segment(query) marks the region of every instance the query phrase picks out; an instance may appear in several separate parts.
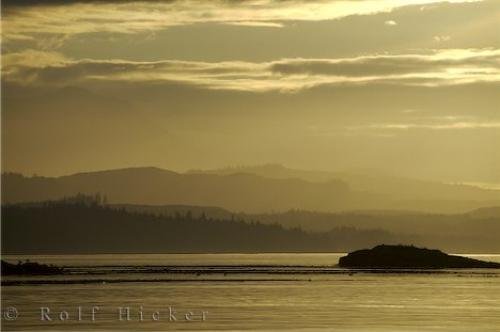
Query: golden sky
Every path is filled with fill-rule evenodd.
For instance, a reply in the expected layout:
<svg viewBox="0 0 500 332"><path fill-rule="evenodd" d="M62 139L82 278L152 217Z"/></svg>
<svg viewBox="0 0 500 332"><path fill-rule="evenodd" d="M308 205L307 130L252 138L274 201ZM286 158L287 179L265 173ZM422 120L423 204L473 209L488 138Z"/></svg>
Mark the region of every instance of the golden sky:
<svg viewBox="0 0 500 332"><path fill-rule="evenodd" d="M345 1L266 0L244 1L20 1L2 1L2 132L3 170L50 175L67 174L80 171L137 166L156 166L175 170L269 163L281 163L292 167L329 170L376 169L396 174L448 181L500 182L500 33L500 1L367 0Z"/></svg>

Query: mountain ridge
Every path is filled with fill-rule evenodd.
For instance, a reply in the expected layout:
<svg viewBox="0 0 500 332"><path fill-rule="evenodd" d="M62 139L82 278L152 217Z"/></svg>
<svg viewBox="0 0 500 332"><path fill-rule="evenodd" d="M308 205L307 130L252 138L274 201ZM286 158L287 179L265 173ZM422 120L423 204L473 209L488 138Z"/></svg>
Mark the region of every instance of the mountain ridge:
<svg viewBox="0 0 500 332"><path fill-rule="evenodd" d="M264 164L253 166L240 166L209 170L190 170L186 173L219 174L250 173L271 178L299 178L313 182L324 182L330 179L342 180L348 184L352 190L374 192L398 196L405 195L411 197L413 196L429 198L435 195L436 190L441 190L440 195L443 196L442 190L447 190L446 198L458 198L449 194L459 194L461 198L468 195L468 199L473 198L478 195L484 195L493 194L495 198L500 200L500 190L482 188L468 184L451 184L392 175L376 170L328 171L306 170L289 168L280 164Z"/></svg>
<svg viewBox="0 0 500 332"><path fill-rule="evenodd" d="M156 167L135 167L78 173L57 177L26 176L14 173L2 173L3 203L9 203L50 200L74 195L78 193L93 194L99 192L107 196L110 201L117 204L215 206L238 212L257 213L297 209L328 212L337 212L351 210L386 210L401 211L412 210L420 212L447 213L462 213L479 208L500 205L500 191L489 191L474 187L465 193L455 195L456 186L432 183L428 187L417 179L399 183L397 179L392 186L384 187L385 177L360 186L363 179L357 179L358 183L349 182L348 178L340 179L332 177L324 177L320 182L292 175L309 174L310 171L295 171L282 166L272 166L274 176L267 177L257 168L254 173L241 168L219 173L215 171L207 174L200 171L191 171L180 173ZM412 197L411 192L415 186L420 186L420 190ZM425 192L432 192L432 197L426 197ZM377 191L367 190L374 187Z"/></svg>

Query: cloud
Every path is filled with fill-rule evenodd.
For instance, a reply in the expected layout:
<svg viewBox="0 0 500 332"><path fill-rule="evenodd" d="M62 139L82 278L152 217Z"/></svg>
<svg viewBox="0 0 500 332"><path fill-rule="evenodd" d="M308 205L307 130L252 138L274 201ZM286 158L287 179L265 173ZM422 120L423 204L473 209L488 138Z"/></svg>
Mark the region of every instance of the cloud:
<svg viewBox="0 0 500 332"><path fill-rule="evenodd" d="M286 22L301 21L316 21L337 19L353 15L366 15L391 11L402 6L438 3L442 0L402 0L321 1L287 1L265 0L237 1L203 1L199 0L167 1L63 1L59 0L43 1L11 1L4 2L2 22L3 36L4 40L22 40L35 39L39 34L66 35L101 32L122 33L133 33L154 31L174 26L204 23L234 24L263 27L278 27ZM453 3L470 2L472 0L448 0Z"/></svg>
<svg viewBox="0 0 500 332"><path fill-rule="evenodd" d="M500 122L496 121L485 121L475 115L422 115L418 116L411 116L411 122L385 123L379 123L350 127L346 128L355 132L359 130L363 131L370 130L380 131L384 133L392 131L425 130L453 130L476 129L496 129L500 128ZM414 112L406 112L405 113L411 114Z"/></svg>
<svg viewBox="0 0 500 332"><path fill-rule="evenodd" d="M448 57L442 52L438 52L428 55L412 54L394 55L383 55L365 56L352 58L334 59L292 59L273 63L271 69L275 72L282 74L294 75L307 74L352 77L374 77L381 76L411 74L413 78L425 78L427 74L434 76L434 74L441 73L440 77L445 77L444 74L447 73L451 76L452 72L459 73L471 73L489 68L496 72L499 68L500 51L490 52L473 51L471 52L464 50L464 57L455 57L450 52Z"/></svg>
<svg viewBox="0 0 500 332"><path fill-rule="evenodd" d="M410 114L419 112L417 111L419 110L412 109L405 109L400 112L404 114Z"/></svg>
<svg viewBox="0 0 500 332"><path fill-rule="evenodd" d="M354 129L372 129L395 130L406 130L417 129L440 130L449 130L472 129L495 129L500 128L500 122L465 122L457 122L434 124L428 124L406 123L373 124L368 126L358 127Z"/></svg>
<svg viewBox="0 0 500 332"><path fill-rule="evenodd" d="M156 61L96 60L89 59L73 60L54 52L44 52L29 50L24 52L9 54L4 57L3 75L5 80L25 84L42 84L63 85L99 81L158 82L176 82L211 89L250 91L258 92L274 90L287 91L296 91L322 85L341 84L366 84L384 82L393 84L435 86L491 81L500 81L500 49L461 49L428 52L423 54L410 54L376 55L347 58L321 59L285 59L267 62L256 62L234 61L212 62L171 60Z"/></svg>
<svg viewBox="0 0 500 332"><path fill-rule="evenodd" d="M439 43L446 42L450 40L452 38L449 36L443 35L441 36L437 35L433 37L434 41L435 41Z"/></svg>
<svg viewBox="0 0 500 332"><path fill-rule="evenodd" d="M54 65L59 65L69 61L63 54L57 52L28 49L21 52L13 53L8 53L2 56L2 62L3 66L9 68L19 66L40 67L40 68L49 66Z"/></svg>
<svg viewBox="0 0 500 332"><path fill-rule="evenodd" d="M397 24L397 22L393 20L388 20L384 22L385 25L390 26L396 26Z"/></svg>
<svg viewBox="0 0 500 332"><path fill-rule="evenodd" d="M239 26L258 27L264 27L281 28L285 26L283 23L269 22L259 21L261 22L251 21L236 21L232 22L227 22L224 24L231 25Z"/></svg>

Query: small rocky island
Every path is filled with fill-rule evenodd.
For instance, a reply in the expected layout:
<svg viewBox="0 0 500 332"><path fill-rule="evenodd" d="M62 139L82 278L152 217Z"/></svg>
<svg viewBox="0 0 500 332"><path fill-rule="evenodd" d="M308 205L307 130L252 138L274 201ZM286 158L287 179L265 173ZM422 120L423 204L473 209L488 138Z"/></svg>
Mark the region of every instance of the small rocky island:
<svg viewBox="0 0 500 332"><path fill-rule="evenodd" d="M46 275L61 274L65 271L61 268L56 266L36 263L27 261L23 263L24 262L19 262L16 264L12 264L2 260L1 263L1 275Z"/></svg>
<svg viewBox="0 0 500 332"><path fill-rule="evenodd" d="M358 250L350 253L346 256L340 258L339 263L339 267L352 268L372 268L395 269L409 269L413 268L428 269L457 268L500 268L500 263L490 262L459 256L449 255L439 250L435 250L403 245L379 245L371 249Z"/></svg>

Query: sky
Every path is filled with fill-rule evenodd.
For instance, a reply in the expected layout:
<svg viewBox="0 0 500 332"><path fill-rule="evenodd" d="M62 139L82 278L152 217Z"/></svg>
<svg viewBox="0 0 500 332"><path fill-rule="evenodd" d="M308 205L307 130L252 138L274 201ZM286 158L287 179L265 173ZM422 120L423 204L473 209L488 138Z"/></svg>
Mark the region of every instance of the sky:
<svg viewBox="0 0 500 332"><path fill-rule="evenodd" d="M2 170L51 176L86 171L141 166L155 166L178 171L271 163L278 163L296 168L326 170L374 170L396 175L450 182L500 183L500 17L500 1L358 0L153 1L66 1L2 0Z"/></svg>

